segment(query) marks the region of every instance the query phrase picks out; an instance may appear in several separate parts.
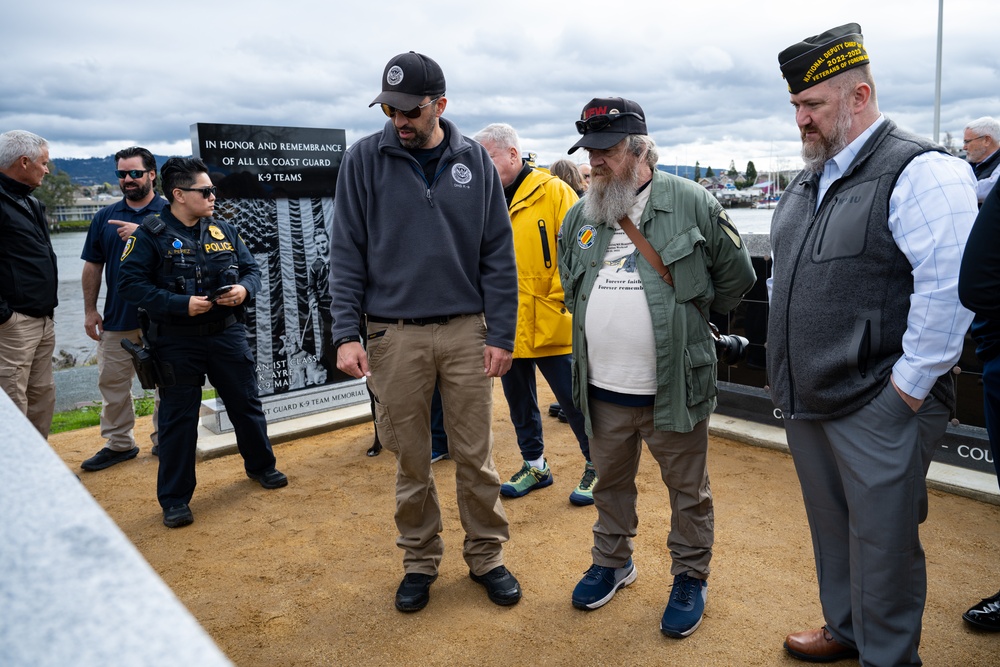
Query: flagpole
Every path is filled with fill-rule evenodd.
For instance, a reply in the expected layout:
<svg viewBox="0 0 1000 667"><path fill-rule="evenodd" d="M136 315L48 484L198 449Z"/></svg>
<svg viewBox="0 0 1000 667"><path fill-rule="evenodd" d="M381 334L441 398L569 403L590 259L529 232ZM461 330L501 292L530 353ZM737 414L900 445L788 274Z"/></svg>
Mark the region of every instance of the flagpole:
<svg viewBox="0 0 1000 667"><path fill-rule="evenodd" d="M937 55L936 70L935 93L933 140L937 143L940 143L940 118L941 96L942 60L943 26L943 0L939 0L938 30L937 35Z"/></svg>

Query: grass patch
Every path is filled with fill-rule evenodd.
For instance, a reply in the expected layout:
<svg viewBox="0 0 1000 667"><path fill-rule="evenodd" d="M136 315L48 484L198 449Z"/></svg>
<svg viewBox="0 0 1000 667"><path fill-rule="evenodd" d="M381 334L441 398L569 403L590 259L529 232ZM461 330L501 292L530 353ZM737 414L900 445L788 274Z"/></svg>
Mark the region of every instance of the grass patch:
<svg viewBox="0 0 1000 667"><path fill-rule="evenodd" d="M54 434L99 425L102 402L94 402L93 404L67 411L54 414L50 433ZM135 411L137 417L147 416L152 414L155 402L153 390L145 390L143 396L133 399ZM215 398L217 394L215 389L202 389L202 400Z"/></svg>
<svg viewBox="0 0 1000 667"><path fill-rule="evenodd" d="M84 428L99 424L101 405L100 403L95 403L91 405L64 412L56 413L53 417L50 433L53 434Z"/></svg>
<svg viewBox="0 0 1000 667"><path fill-rule="evenodd" d="M59 232L65 232L86 231L89 229L91 221L89 220L74 220L72 221L63 221L59 223Z"/></svg>

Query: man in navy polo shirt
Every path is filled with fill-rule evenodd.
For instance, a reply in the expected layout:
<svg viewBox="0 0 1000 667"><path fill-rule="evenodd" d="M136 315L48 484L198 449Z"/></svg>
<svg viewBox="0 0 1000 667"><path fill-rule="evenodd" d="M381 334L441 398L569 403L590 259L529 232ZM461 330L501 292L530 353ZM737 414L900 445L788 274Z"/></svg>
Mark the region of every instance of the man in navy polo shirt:
<svg viewBox="0 0 1000 667"><path fill-rule="evenodd" d="M130 355L121 347L121 340L127 338L138 345L140 330L136 307L121 299L117 293L118 271L126 240L146 216L159 213L167 202L155 193L156 165L154 156L146 148L130 147L116 153L116 173L124 199L100 210L93 218L81 256L85 263L82 275L85 316L84 326L88 336L98 342L99 387L103 400L101 416L101 435L107 442L102 449L80 465L86 471L97 471L136 457L139 451L135 443L133 432L135 417L131 393L134 371ZM108 281L103 318L96 308L102 279L102 268ZM155 455L157 439L157 414L154 410L152 441Z"/></svg>

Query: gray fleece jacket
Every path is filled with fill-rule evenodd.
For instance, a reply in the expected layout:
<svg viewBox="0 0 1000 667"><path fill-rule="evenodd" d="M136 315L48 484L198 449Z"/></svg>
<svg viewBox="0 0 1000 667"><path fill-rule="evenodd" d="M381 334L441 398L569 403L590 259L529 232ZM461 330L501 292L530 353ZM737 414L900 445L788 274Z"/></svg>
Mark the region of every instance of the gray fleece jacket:
<svg viewBox="0 0 1000 667"><path fill-rule="evenodd" d="M485 148L462 135L454 124L443 118L439 119L446 130L445 147L432 182L428 183L419 162L401 145L391 122L387 122L382 131L361 139L346 151L339 173L332 224L329 285L332 298L332 340L358 334L362 313L382 318L419 318L484 312L488 330L485 344L513 351L518 299L518 286L511 225L500 179Z"/></svg>

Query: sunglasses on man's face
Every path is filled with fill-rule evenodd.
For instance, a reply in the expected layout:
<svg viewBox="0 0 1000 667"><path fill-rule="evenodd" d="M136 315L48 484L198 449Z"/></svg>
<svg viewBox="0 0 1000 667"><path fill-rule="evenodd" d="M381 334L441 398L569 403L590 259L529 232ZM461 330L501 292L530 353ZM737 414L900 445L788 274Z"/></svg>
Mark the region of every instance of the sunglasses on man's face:
<svg viewBox="0 0 1000 667"><path fill-rule="evenodd" d="M133 179L138 179L151 170L133 169L128 170L115 170L115 173L118 179L122 180L129 176Z"/></svg>
<svg viewBox="0 0 1000 667"><path fill-rule="evenodd" d="M391 118L398 112L407 118L412 119L418 119L422 113L422 110L435 102L441 98L435 98L427 103L406 111L399 109L383 103L380 106L385 115Z"/></svg>
<svg viewBox="0 0 1000 667"><path fill-rule="evenodd" d="M628 116L632 116L642 120L642 116L634 112L622 112L624 113L594 115L584 120L580 120L576 121L576 127L580 135L584 135L590 132L597 132L606 128L621 117Z"/></svg>
<svg viewBox="0 0 1000 667"><path fill-rule="evenodd" d="M217 189L215 185L210 187L200 188L189 188L177 187L176 189L189 192L197 192L201 193L203 197L207 200L209 197L217 194Z"/></svg>

